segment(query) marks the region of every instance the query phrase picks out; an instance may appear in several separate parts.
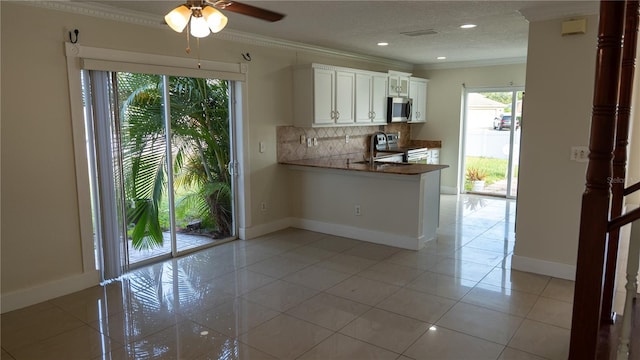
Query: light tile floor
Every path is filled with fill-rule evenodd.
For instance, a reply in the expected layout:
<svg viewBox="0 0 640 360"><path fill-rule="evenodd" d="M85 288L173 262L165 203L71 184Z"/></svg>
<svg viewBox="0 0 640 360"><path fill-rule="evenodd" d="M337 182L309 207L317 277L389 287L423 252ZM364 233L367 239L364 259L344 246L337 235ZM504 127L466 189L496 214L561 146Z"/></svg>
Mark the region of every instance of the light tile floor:
<svg viewBox="0 0 640 360"><path fill-rule="evenodd" d="M510 270L510 259L514 244L515 201L473 196L442 196L441 216L438 240L416 252L296 229L288 229L252 240L231 242L180 258L141 268L117 281L103 287L95 287L2 315L2 359L343 359L347 360L370 359L474 359L567 359L573 288L573 282Z"/></svg>

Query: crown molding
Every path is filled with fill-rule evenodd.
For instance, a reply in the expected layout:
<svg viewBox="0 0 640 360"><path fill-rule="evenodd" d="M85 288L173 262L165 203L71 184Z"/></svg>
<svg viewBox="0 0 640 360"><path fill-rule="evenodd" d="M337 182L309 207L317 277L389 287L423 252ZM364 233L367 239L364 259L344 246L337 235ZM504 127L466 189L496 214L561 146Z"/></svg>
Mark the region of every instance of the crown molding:
<svg viewBox="0 0 640 360"><path fill-rule="evenodd" d="M494 66L505 65L522 64L526 64L527 60L527 57L518 57L514 58L493 59L485 60L464 61L456 62L430 63L419 65L417 65L413 68L416 70L430 70L449 69L464 68L481 67Z"/></svg>
<svg viewBox="0 0 640 360"><path fill-rule="evenodd" d="M103 4L88 2L54 1L9 1L16 4L32 6L110 20L157 28L166 31L171 31L163 22L162 16L134 11L124 10ZM365 61L381 65L403 69L412 70L414 65L410 63L397 60L366 55L322 47L249 33L228 29L214 35L217 39L275 48L282 48L293 50L314 52L334 56L344 57L355 60Z"/></svg>
<svg viewBox="0 0 640 360"><path fill-rule="evenodd" d="M38 7L77 14L82 15L95 17L109 20L134 24L160 28L165 27L162 17L146 13L133 11L127 11L99 3L85 2L57 1L7 1L16 4L25 5Z"/></svg>
<svg viewBox="0 0 640 360"><path fill-rule="evenodd" d="M552 6L524 8L518 11L524 16L527 21L532 22L566 18L599 14L600 5L600 1L570 1Z"/></svg>

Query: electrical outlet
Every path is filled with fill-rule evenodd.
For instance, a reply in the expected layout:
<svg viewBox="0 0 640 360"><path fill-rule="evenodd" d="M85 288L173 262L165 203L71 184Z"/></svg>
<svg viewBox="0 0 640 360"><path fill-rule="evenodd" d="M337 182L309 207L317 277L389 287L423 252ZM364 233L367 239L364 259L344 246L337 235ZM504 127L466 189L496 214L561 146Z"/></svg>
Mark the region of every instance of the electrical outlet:
<svg viewBox="0 0 640 360"><path fill-rule="evenodd" d="M300 135L300 144L303 144L303 146L306 142L306 136L304 135Z"/></svg>
<svg viewBox="0 0 640 360"><path fill-rule="evenodd" d="M361 206L359 205L355 205L354 210L354 212L356 216L360 216L362 215L361 210Z"/></svg>
<svg viewBox="0 0 640 360"><path fill-rule="evenodd" d="M350 140L350 136L348 135L349 134L345 135L345 144L348 144Z"/></svg>
<svg viewBox="0 0 640 360"><path fill-rule="evenodd" d="M307 147L311 147L312 145L312 140L311 138L307 138L306 141L306 145Z"/></svg>
<svg viewBox="0 0 640 360"><path fill-rule="evenodd" d="M266 202L261 202L260 207L260 208L262 212L266 212L267 210L267 206Z"/></svg>
<svg viewBox="0 0 640 360"><path fill-rule="evenodd" d="M318 144L318 140L315 136L313 139L313 146L317 146Z"/></svg>

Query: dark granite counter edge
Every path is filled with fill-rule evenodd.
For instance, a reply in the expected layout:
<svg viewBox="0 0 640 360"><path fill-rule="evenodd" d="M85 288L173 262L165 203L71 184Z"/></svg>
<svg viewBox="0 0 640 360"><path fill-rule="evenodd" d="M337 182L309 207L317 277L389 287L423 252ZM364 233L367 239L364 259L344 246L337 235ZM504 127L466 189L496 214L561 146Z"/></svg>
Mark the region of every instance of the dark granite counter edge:
<svg viewBox="0 0 640 360"><path fill-rule="evenodd" d="M434 171L438 171L450 167L447 165L441 165L402 163L398 164L392 163L387 163L380 165L372 165L355 161L351 159L322 158L318 159L295 160L280 162L280 164L287 165L302 166L318 168L332 169L376 173L406 175L417 175Z"/></svg>

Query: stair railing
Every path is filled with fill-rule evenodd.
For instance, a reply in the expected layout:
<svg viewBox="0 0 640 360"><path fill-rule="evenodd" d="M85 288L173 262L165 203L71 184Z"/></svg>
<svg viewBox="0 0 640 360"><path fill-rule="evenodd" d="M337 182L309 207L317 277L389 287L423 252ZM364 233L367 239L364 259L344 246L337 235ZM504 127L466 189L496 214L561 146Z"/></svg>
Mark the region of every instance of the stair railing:
<svg viewBox="0 0 640 360"><path fill-rule="evenodd" d="M639 268L640 256L640 221L636 220L632 224L629 242L626 276L627 281L625 286L626 292L623 317L620 333L619 342L617 352L617 360L628 360L630 351L630 342L633 319L632 313L633 311L633 305L637 292L637 276Z"/></svg>
<svg viewBox="0 0 640 360"><path fill-rule="evenodd" d="M611 313L617 258L619 229L623 225L640 218L640 213L633 211L621 216L624 190L628 129L637 36L638 0L621 1L601 1L592 117L589 146L590 151L582 202L571 335L569 354L569 360L587 360L596 358L602 319L609 319ZM612 199L611 191L614 176L620 176L616 180L615 194ZM624 73L621 67L624 48L626 57ZM633 57L628 57L629 50L633 48ZM611 199L616 204L610 208ZM613 168L615 150L615 174ZM626 40L623 45L623 32ZM618 114L619 104L622 108Z"/></svg>
<svg viewBox="0 0 640 360"><path fill-rule="evenodd" d="M632 186L625 190L625 184L627 161L627 152L633 94L635 67L638 33L638 1L628 1L625 14L624 44L622 58L620 81L620 89L618 109L618 117L616 123L616 131L614 155L612 166L613 177L611 179L612 198L609 218L614 219L622 215L624 197L634 191ZM617 260L620 235L620 228L610 229L603 293L603 299L601 317L602 323L612 323L616 317L613 308L613 301L615 290ZM640 183L634 185L639 189Z"/></svg>

